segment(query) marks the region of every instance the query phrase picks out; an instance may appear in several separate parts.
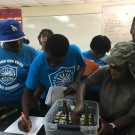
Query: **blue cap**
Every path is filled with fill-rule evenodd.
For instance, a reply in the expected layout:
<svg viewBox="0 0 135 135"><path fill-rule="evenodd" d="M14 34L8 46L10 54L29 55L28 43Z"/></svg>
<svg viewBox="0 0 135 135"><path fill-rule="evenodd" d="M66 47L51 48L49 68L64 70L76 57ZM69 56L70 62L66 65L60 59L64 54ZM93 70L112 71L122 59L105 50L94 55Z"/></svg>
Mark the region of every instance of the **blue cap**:
<svg viewBox="0 0 135 135"><path fill-rule="evenodd" d="M25 35L22 30L20 26L20 23L17 21L13 19L5 19L7 20L2 20L0 23L0 42L9 42L18 40L24 37Z"/></svg>

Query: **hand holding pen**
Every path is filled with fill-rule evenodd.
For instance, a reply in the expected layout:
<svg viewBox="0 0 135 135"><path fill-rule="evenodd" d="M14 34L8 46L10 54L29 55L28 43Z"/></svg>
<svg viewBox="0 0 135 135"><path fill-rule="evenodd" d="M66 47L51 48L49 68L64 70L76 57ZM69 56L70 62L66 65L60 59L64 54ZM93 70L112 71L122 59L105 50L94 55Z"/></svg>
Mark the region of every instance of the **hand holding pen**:
<svg viewBox="0 0 135 135"><path fill-rule="evenodd" d="M23 112L21 113L22 119L22 120L18 122L18 126L20 130L25 132L29 132L32 126L32 124L30 120L27 120Z"/></svg>

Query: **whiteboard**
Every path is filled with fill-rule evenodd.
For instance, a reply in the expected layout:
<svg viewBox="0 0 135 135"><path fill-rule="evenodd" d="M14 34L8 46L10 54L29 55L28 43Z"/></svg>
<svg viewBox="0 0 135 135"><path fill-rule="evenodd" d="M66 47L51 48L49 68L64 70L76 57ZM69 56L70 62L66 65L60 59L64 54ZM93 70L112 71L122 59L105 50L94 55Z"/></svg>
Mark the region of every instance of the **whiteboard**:
<svg viewBox="0 0 135 135"><path fill-rule="evenodd" d="M98 14L93 14L77 15L73 15L55 16L35 17L23 17L23 29L26 36L26 38L30 40L30 45L36 48L36 49L40 48L40 46L37 38L39 33L40 33L41 29L47 28L52 30L55 34L57 33L65 35L68 39L70 43L77 44L75 45L79 46L82 51L90 49L89 48L90 42L93 37L102 33L102 14L100 13Z"/></svg>
<svg viewBox="0 0 135 135"><path fill-rule="evenodd" d="M130 4L126 5L112 6L107 6L103 7L103 34L109 37L112 43L112 46L118 42L127 41L132 40L132 35L130 33L131 26L133 18L134 16L135 18L135 4Z"/></svg>

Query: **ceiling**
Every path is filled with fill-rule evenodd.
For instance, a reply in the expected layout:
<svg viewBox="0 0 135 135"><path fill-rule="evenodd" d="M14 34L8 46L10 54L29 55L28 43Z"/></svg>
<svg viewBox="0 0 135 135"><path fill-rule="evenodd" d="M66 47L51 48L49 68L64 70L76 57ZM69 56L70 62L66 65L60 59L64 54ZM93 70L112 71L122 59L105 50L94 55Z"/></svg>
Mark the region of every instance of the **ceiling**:
<svg viewBox="0 0 135 135"><path fill-rule="evenodd" d="M83 3L98 2L105 2L124 1L124 0L0 0L0 8L15 7L26 7L41 6L53 5L66 4L78 4ZM125 0L126 1L128 0Z"/></svg>

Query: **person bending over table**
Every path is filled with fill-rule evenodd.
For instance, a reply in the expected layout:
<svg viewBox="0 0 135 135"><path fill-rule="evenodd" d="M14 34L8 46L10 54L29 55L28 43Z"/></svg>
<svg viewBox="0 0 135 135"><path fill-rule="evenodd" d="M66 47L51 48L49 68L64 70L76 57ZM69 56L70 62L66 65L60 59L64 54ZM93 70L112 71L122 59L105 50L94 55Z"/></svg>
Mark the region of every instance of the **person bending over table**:
<svg viewBox="0 0 135 135"><path fill-rule="evenodd" d="M43 91L45 90L46 96L50 86L63 86L67 87L67 91L72 95L76 92L80 79L84 71L86 64L84 58L81 53L80 49L75 45L69 45L69 41L68 40L64 35L58 34L53 34L53 35L49 37L46 43L45 48L45 52L42 53L38 55L31 65L30 69L26 83L26 87L23 94L22 99L22 109L26 118L28 122L28 127L24 128L27 129L24 131L28 132L31 128L31 122L29 118L29 114L30 106L38 101ZM23 119L21 124L25 126ZM79 64L80 68L78 70L78 66ZM34 93L33 98L31 95ZM35 92L32 90L36 89Z"/></svg>
<svg viewBox="0 0 135 135"><path fill-rule="evenodd" d="M71 115L72 120L74 124L78 124L78 117L80 117L81 116L84 109L84 99L85 93L87 88L92 86L94 85L101 84L100 94L99 109L101 125L100 129L97 135L105 135L109 134L118 135L134 135L135 131L135 77L135 44L134 44L130 42L120 42L115 45L110 51L110 55L104 58L101 59L109 65L107 65L99 69L95 72L89 76L80 84L78 89L77 92L77 99L76 106L72 112Z"/></svg>

